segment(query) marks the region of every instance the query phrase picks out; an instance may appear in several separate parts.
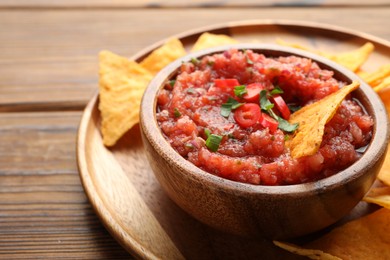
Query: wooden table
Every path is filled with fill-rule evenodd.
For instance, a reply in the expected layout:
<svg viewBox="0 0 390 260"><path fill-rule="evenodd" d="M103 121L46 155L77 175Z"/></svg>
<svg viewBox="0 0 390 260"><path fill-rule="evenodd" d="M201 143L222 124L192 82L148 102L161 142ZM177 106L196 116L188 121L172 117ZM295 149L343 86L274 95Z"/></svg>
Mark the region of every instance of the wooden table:
<svg viewBox="0 0 390 260"><path fill-rule="evenodd" d="M62 258L115 259L130 258L129 254L112 238L102 225L92 208L81 185L76 160L76 138L78 126L84 107L97 90L97 55L100 50L107 49L125 56L130 56L148 45L174 34L201 26L229 21L253 19L280 19L305 20L337 25L369 33L390 41L390 0L375 0L363 2L348 0L338 1L334 0L314 1L312 5L304 4L310 1L277 1L234 0L228 1L215 1L199 0L188 3L179 0L163 1L129 1L90 0L86 1L2 0L0 4L0 223L0 259L46 258L55 259Z"/></svg>

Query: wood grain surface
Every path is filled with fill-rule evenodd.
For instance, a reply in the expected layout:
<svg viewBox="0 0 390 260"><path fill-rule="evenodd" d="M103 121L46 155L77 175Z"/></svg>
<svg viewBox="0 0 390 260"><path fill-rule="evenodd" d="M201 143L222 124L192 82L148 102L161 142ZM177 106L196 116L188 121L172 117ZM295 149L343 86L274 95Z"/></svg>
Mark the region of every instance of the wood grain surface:
<svg viewBox="0 0 390 260"><path fill-rule="evenodd" d="M345 0L341 2L323 0L319 5L327 7L274 7L282 1L263 1L267 8L253 8L257 1L228 1L211 8L184 8L182 1L166 2L166 8L153 8L148 0L138 2L93 0L85 1L18 1L2 0L0 4L0 221L0 259L127 259L131 257L108 233L93 210L79 179L76 158L76 136L83 109L97 89L97 52L102 49L107 49L129 57L146 46L174 34L201 26L229 21L249 19L282 19L305 20L338 25L372 34L390 41L389 3L385 0L378 0L362 2ZM216 240L230 248L234 245L220 237ZM212 1L195 1L195 6L201 7Z"/></svg>

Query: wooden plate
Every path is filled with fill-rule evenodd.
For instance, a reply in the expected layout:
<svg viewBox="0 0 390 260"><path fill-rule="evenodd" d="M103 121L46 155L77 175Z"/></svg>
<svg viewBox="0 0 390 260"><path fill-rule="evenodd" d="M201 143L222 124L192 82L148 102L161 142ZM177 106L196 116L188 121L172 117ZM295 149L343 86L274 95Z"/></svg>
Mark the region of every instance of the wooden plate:
<svg viewBox="0 0 390 260"><path fill-rule="evenodd" d="M293 256L273 246L272 241L261 239L257 240L233 236L212 229L196 221L176 206L162 191L149 166L144 153L138 126L134 128L121 138L115 147L108 149L104 147L99 130L100 118L98 107L98 98L97 93L86 107L79 127L77 150L78 165L83 186L91 203L102 222L116 240L133 255L140 258L152 258L174 259L178 258L201 259L249 259L253 258L262 259L301 259L297 256ZM389 63L390 55L390 43L370 35L333 26L305 22L264 20L236 22L202 28L174 36L179 38L185 46L189 50L200 34L206 31L231 35L241 42L253 42L274 43L277 38L302 44L313 48L335 52L352 50L369 41L375 44L375 52L364 65L363 69L372 70L385 63ZM362 202L343 221L365 214L372 207ZM164 42L164 40L148 47L131 57L139 61Z"/></svg>

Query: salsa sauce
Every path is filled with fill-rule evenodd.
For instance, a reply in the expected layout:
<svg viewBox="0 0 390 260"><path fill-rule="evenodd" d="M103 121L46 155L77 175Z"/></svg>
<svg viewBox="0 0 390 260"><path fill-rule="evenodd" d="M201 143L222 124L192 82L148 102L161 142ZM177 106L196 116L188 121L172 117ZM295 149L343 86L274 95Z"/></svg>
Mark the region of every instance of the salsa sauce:
<svg viewBox="0 0 390 260"><path fill-rule="evenodd" d="M261 185L285 185L309 182L333 175L354 163L362 155L356 150L369 144L372 134L373 120L350 95L342 103L334 116L326 126L321 146L316 154L295 159L291 157L289 150L285 146L285 142L293 132L294 126L288 124L288 117L294 110L316 101L336 91L345 84L335 79L332 71L320 69L316 63L309 59L294 56L282 57L268 57L250 50L241 51L233 49L221 53L191 60L182 64L176 77L167 83L159 93L157 103L157 121L164 135L173 148L181 155L198 167L214 175L240 182Z"/></svg>

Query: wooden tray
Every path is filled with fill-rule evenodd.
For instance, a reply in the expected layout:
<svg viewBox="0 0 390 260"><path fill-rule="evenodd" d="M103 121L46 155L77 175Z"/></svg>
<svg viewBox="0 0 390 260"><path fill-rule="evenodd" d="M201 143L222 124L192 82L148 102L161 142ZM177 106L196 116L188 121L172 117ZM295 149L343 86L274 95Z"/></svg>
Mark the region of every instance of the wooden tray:
<svg viewBox="0 0 390 260"><path fill-rule="evenodd" d="M98 94L96 94L86 107L80 125L77 142L77 156L81 180L88 198L102 222L115 239L136 258L152 258L174 259L178 258L197 259L300 259L300 257L292 255L274 246L271 241L264 239L252 239L237 237L214 230L193 219L174 204L161 189L154 176L145 157L138 126L129 131L118 143L115 147L108 149L103 146L99 129L100 123L100 114L98 110ZM335 52L355 49L368 41L374 43L376 49L362 69L371 70L390 61L390 43L370 35L333 26L305 22L287 21L260 20L236 22L202 28L174 36L179 38L185 46L189 50L200 34L206 31L230 35L242 42L252 42L275 43L277 37L286 41L300 43L313 48ZM361 202L343 221L359 216L370 210L371 206ZM130 57L139 61L165 41L165 39L149 47Z"/></svg>

